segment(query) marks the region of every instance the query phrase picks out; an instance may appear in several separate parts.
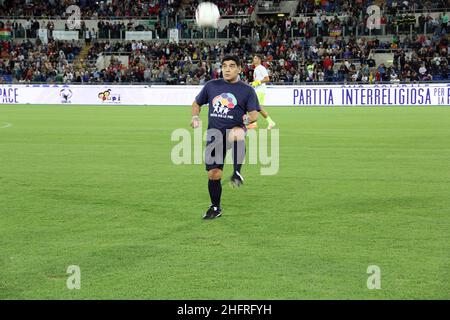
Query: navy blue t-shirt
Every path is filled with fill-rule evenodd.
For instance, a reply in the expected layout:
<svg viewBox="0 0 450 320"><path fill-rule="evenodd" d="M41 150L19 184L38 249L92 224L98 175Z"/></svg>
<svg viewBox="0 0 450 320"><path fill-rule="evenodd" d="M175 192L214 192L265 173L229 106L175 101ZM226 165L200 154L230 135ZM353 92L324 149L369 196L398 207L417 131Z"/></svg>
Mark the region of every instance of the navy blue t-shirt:
<svg viewBox="0 0 450 320"><path fill-rule="evenodd" d="M222 79L208 81L194 100L200 105L209 104L208 125L208 130L213 128L221 130L230 129L237 126L244 127L243 117L247 112L254 111L261 111L255 90L250 86L241 81L234 83L230 83Z"/></svg>

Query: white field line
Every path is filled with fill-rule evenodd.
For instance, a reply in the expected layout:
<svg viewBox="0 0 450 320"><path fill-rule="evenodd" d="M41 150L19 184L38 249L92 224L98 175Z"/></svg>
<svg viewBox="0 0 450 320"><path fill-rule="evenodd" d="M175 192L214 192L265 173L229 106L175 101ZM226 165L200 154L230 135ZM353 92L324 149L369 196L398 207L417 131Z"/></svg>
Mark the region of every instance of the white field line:
<svg viewBox="0 0 450 320"><path fill-rule="evenodd" d="M0 129L8 128L13 126L11 123L3 122L3 124L1 127L0 125Z"/></svg>

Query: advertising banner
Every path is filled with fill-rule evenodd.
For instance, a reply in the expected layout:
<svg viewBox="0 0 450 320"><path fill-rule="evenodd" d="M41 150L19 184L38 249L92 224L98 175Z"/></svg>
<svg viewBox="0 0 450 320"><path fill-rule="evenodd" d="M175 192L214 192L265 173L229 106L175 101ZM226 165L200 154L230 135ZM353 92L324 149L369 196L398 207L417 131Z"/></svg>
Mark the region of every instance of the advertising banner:
<svg viewBox="0 0 450 320"><path fill-rule="evenodd" d="M370 85L298 86L267 86L265 101L265 106L289 106L296 107L319 106L423 106L450 105L450 84L445 83L435 84L407 84ZM16 85L0 84L0 104L73 104L96 105L148 105L189 106L203 87L199 86L137 85L51 85L47 84L35 85Z"/></svg>

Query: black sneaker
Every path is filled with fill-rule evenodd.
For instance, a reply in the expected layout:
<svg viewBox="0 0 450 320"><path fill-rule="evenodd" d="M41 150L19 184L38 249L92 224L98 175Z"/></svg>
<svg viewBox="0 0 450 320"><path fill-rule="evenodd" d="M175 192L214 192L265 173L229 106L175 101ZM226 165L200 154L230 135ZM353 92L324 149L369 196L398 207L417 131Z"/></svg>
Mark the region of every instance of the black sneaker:
<svg viewBox="0 0 450 320"><path fill-rule="evenodd" d="M218 207L210 206L206 213L204 214L203 219L213 219L221 216L221 211L220 207Z"/></svg>
<svg viewBox="0 0 450 320"><path fill-rule="evenodd" d="M230 186L234 188L238 188L243 185L244 179L240 173L236 171L230 179Z"/></svg>

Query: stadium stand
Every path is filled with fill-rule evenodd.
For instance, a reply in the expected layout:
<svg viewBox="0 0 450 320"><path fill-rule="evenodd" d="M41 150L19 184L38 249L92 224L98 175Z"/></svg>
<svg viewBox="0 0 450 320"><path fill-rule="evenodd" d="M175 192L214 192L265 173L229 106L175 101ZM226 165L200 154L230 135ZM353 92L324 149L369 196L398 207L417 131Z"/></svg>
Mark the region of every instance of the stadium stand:
<svg viewBox="0 0 450 320"><path fill-rule="evenodd" d="M292 2L247 0L233 1L216 1L223 17L219 30L200 29L195 26L193 17L198 1L183 0L149 1L66 1L48 0L18 1L0 0L0 82L93 83L132 83L137 82L175 84L201 84L220 76L220 58L227 53L239 54L245 62L242 76L247 82L252 79L251 56L258 52L266 57L266 65L270 70L272 83L296 84L300 83L347 82L363 83L417 81L441 81L449 79L448 58L448 1L423 1L301 0ZM72 4L80 6L82 21L76 29L80 40L62 40L54 36L56 31L69 31L66 8ZM369 28L367 8L375 4L381 8L380 28ZM152 40L126 40L129 31L138 32L152 32ZM170 29L176 29L179 40L169 39ZM48 41L40 37L40 30L46 30ZM284 13L269 15L274 10Z"/></svg>

